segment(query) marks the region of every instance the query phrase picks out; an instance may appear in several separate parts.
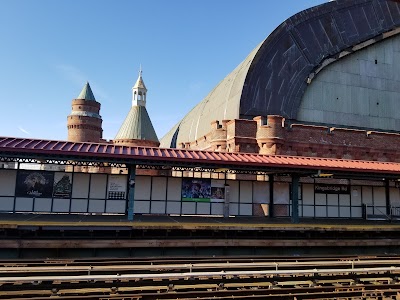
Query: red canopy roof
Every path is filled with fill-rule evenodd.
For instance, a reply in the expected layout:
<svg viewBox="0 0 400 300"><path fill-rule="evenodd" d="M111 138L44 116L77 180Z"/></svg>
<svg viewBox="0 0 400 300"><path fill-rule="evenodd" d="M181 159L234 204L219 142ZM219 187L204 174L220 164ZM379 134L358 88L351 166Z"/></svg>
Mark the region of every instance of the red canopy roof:
<svg viewBox="0 0 400 300"><path fill-rule="evenodd" d="M304 170L311 169L317 170L370 173L391 174L391 175L400 174L400 163L371 161L350 160L329 158L274 155L266 155L243 153L230 153L214 152L180 149L155 148L147 147L131 147L119 145L94 143L80 143L60 141L18 138L6 137L0 137L0 156L24 157L28 156L32 158L38 157L55 158L63 157L97 161L100 159L105 162L108 159L115 161L137 163L137 161L144 162L167 162L172 164L177 163L192 165L195 164L212 166L217 168L246 166L255 169L275 168L292 170L294 171L300 169Z"/></svg>

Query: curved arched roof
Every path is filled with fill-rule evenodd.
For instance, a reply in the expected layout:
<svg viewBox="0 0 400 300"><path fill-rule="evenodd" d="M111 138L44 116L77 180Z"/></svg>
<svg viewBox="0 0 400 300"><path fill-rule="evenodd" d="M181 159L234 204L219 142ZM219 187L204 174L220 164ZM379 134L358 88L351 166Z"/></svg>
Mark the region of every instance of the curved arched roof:
<svg viewBox="0 0 400 300"><path fill-rule="evenodd" d="M162 138L161 147L175 147L181 142L193 141L209 132L211 121L217 120L241 118L250 119L255 116L277 114L289 119L296 119L302 97L307 87L307 78L328 58L337 58L343 50L354 51L351 47L373 38L377 40L383 38L382 34L400 26L400 4L393 0L336 0L303 11L289 18L274 30L271 35L252 51L246 59L231 73L205 98L190 112L168 133Z"/></svg>

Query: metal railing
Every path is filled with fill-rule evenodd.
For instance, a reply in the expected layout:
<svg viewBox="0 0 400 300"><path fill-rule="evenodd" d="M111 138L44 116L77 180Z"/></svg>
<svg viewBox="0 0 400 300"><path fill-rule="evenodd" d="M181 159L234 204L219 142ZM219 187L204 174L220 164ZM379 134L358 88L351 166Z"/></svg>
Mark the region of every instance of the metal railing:
<svg viewBox="0 0 400 300"><path fill-rule="evenodd" d="M384 219L391 222L393 220L400 219L400 202L399 204L391 205L389 210L389 214L388 214L384 211L382 211L379 207L366 204L363 204L363 215L364 219L368 220L379 219Z"/></svg>

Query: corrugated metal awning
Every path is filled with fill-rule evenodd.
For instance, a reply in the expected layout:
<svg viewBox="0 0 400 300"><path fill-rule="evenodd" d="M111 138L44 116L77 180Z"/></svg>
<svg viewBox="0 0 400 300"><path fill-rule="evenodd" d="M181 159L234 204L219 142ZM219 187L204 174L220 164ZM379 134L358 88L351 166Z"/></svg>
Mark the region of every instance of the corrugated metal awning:
<svg viewBox="0 0 400 300"><path fill-rule="evenodd" d="M351 160L327 158L274 155L266 155L243 153L229 153L200 151L196 150L141 147L131 147L119 145L92 143L79 143L64 141L4 137L0 137L0 156L15 157L45 158L52 159L62 158L89 161L108 161L137 164L167 164L171 166L207 166L213 168L221 168L228 167L238 169L242 168L265 171L267 169L284 171L290 173L319 170L354 173L367 173L379 176L388 175L400 175L400 163L372 161Z"/></svg>

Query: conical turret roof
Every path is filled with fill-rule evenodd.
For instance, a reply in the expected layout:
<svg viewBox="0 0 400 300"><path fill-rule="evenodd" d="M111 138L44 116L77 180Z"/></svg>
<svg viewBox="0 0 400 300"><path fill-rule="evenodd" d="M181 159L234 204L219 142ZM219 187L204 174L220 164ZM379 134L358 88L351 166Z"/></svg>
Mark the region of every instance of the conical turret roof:
<svg viewBox="0 0 400 300"><path fill-rule="evenodd" d="M132 106L129 112L117 134L115 140L121 139L125 139L148 140L158 142L158 139L151 121L145 106Z"/></svg>
<svg viewBox="0 0 400 300"><path fill-rule="evenodd" d="M140 68L139 75L139 76L134 86L133 85L133 89L143 89L147 91L147 89L144 83L142 76L142 71Z"/></svg>
<svg viewBox="0 0 400 300"><path fill-rule="evenodd" d="M88 101L96 101L95 97L91 89L89 82L86 82L86 83L79 95L76 99L82 99Z"/></svg>

